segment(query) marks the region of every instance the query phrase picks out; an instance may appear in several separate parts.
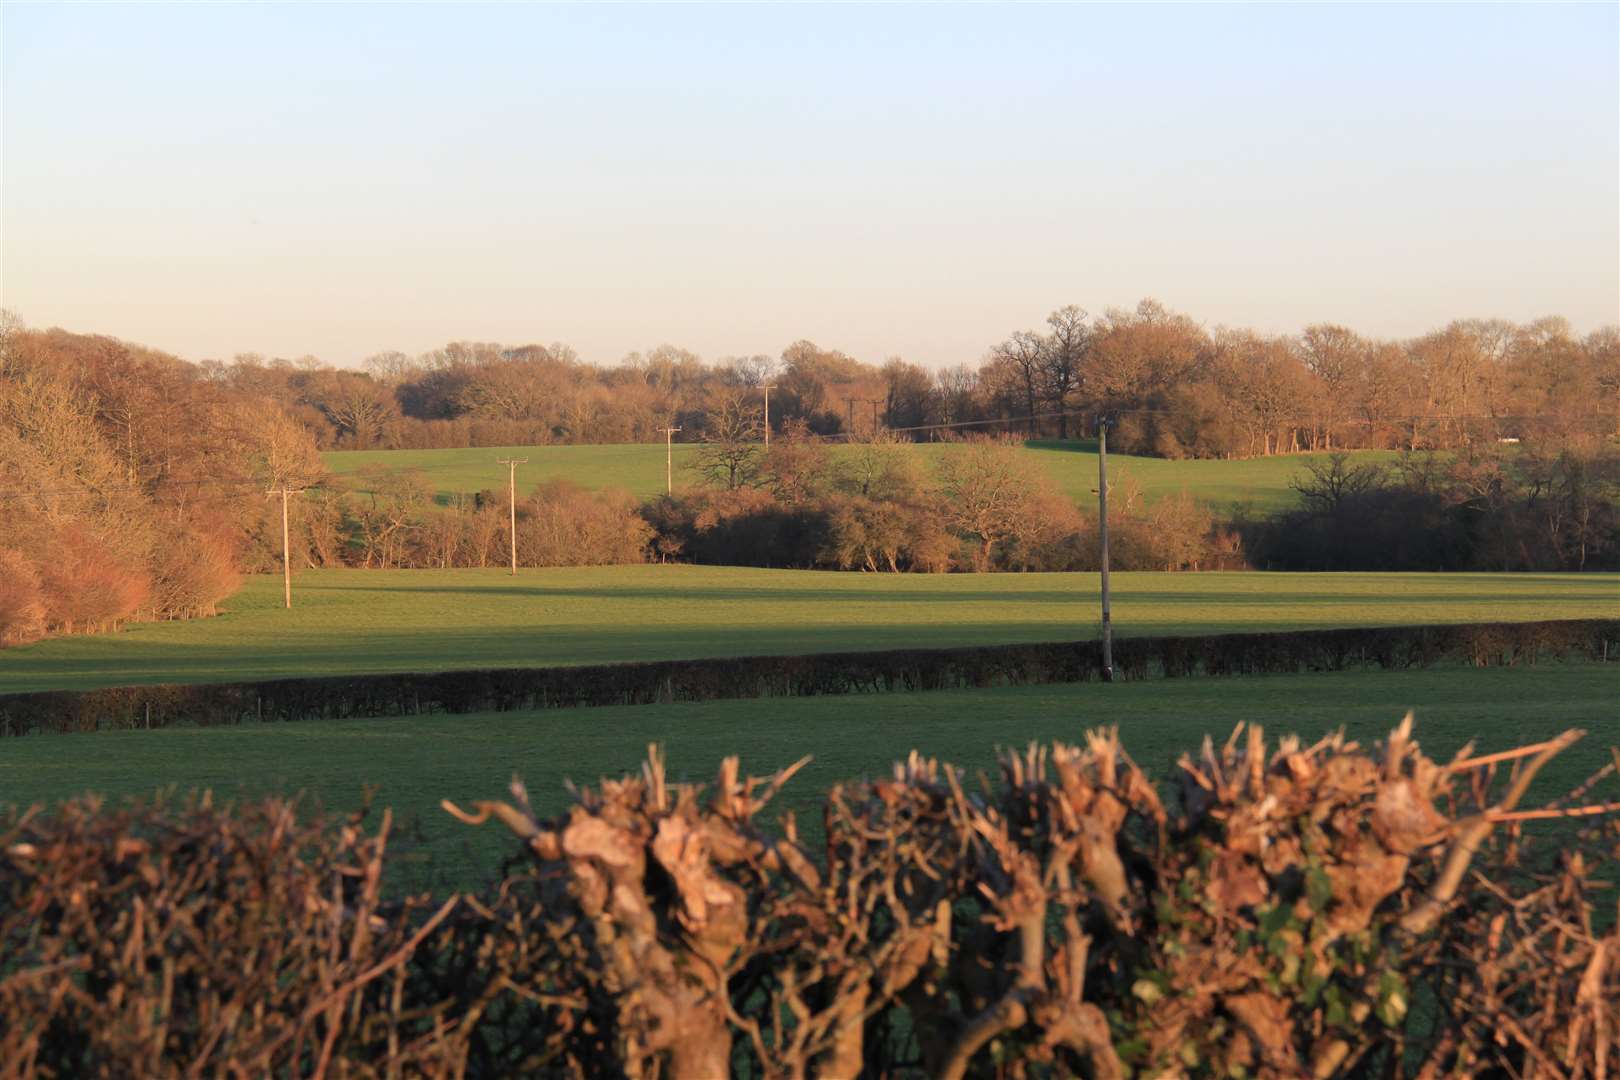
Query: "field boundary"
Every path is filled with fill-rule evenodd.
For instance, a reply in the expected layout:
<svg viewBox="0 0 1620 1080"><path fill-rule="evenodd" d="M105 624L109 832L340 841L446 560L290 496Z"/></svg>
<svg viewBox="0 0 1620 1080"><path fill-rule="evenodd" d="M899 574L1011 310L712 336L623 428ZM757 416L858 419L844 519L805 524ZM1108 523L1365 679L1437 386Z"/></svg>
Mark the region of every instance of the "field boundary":
<svg viewBox="0 0 1620 1080"><path fill-rule="evenodd" d="M471 669L431 673L369 674L224 683L168 684L0 694L0 736L429 714L539 710L557 708L894 692L1087 682L1101 677L1100 642L1085 641L638 662L562 667ZM1116 677L1127 680L1333 671L1370 667L1399 670L1453 661L1482 666L1510 665L1576 656L1599 660L1620 658L1620 619L1380 627L1117 639L1113 647Z"/></svg>

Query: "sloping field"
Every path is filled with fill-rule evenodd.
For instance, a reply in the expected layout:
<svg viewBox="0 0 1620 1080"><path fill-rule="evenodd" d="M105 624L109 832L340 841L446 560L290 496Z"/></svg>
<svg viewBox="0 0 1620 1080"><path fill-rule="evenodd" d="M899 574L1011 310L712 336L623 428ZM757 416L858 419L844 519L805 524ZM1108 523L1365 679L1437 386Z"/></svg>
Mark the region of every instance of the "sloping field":
<svg viewBox="0 0 1620 1080"><path fill-rule="evenodd" d="M1118 723L1129 751L1158 778L1172 777L1174 755L1195 750L1204 733L1223 738L1239 720L1263 722L1269 735L1290 731L1310 739L1342 726L1356 739L1382 738L1408 708L1415 708L1418 737L1429 754L1446 757L1470 739L1490 751L1532 742L1576 726L1592 733L1544 771L1530 802L1567 791L1607 760L1620 688L1620 663L1354 672L1221 680L1166 680L869 696L731 701L658 706L101 733L5 740L0 757L0 803L49 802L89 790L116 799L172 785L210 788L227 797L305 791L343 811L360 804L362 784L378 784L377 806L393 806L398 822L420 821L420 845L402 835L393 848L425 879L428 863L454 887L475 886L515 844L503 829L466 829L438 810L438 801L501 798L514 771L525 780L538 808L555 813L565 806L564 779L589 781L634 770L650 741L664 744L674 778L707 781L723 755L741 754L744 769L763 774L811 753L815 761L788 786L777 808L795 810L807 835L819 835L818 798L835 781L880 774L914 747L973 770L990 767L995 747L1020 747L1034 739L1077 740L1087 727Z"/></svg>
<svg viewBox="0 0 1620 1080"><path fill-rule="evenodd" d="M332 472L364 491L367 483L358 474L366 468L417 469L440 495L505 488L507 469L497 464L499 458L526 457L530 460L517 474L524 491L546 480L562 477L589 488L621 488L643 498L664 491L666 458L664 444L519 447L408 451L332 451L322 455ZM1240 502L1264 513L1292 505L1296 499L1288 480L1302 472L1306 461L1323 455L1295 455L1246 460L1178 461L1110 454L1110 481L1116 493L1133 480L1150 500L1186 491L1211 506L1222 508ZM1029 442L1023 452L1047 470L1064 493L1084 505L1094 505L1097 471L1095 444L1091 442ZM690 443L674 446L676 488L696 486L696 477L685 466L693 460L697 448ZM918 444L917 451L929 462L952 449L946 444ZM1393 454L1376 451L1358 454L1358 460L1393 460ZM835 458L849 449L835 444L832 448Z"/></svg>
<svg viewBox="0 0 1620 1080"><path fill-rule="evenodd" d="M280 577L254 577L216 619L135 625L116 635L61 639L0 651L0 692L165 682L204 682L368 672L406 672L1080 639L1098 631L1096 574L884 575L669 565L521 570L515 578L500 570L310 571L295 578L294 611L282 610ZM1620 613L1620 574L1114 574L1114 621L1118 636L1381 625L1614 617Z"/></svg>

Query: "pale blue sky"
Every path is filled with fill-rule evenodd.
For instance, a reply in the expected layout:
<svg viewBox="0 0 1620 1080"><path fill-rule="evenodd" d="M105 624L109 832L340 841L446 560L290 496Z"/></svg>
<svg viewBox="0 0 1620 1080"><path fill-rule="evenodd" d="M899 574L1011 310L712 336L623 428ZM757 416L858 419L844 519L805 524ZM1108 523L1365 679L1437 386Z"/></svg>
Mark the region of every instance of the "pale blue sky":
<svg viewBox="0 0 1620 1080"><path fill-rule="evenodd" d="M1418 333L1456 317L1567 315L1582 332L1620 317L1620 6L415 6L4 5L3 302L30 323L109 333L199 358L252 351L349 363L386 347L415 352L455 339L568 342L597 362L668 340L709 355L776 351L800 336L874 360L897 354L928 364L960 363L1066 302L1097 310L1151 295L1202 320L1283 332L1331 319L1380 336Z"/></svg>

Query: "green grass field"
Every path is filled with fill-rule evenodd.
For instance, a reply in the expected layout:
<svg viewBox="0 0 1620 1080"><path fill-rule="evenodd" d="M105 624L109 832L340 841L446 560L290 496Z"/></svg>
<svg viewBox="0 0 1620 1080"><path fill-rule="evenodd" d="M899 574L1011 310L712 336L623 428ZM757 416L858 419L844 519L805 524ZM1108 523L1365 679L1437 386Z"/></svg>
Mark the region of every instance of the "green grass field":
<svg viewBox="0 0 1620 1080"><path fill-rule="evenodd" d="M1171 759L1209 733L1223 738L1237 721L1261 721L1272 734L1290 731L1311 738L1342 726L1358 739L1380 738L1410 707L1416 710L1418 736L1430 755L1448 755L1470 738L1493 750L1534 741L1575 725L1593 733L1545 771L1536 797L1564 793L1607 760L1606 746L1619 740L1620 664L1578 664L1513 668L1374 671L1220 680L1170 680L868 696L760 700L539 712L43 736L0 741L0 803L46 803L91 789L113 798L149 794L162 786L205 787L232 797L304 790L336 810L357 806L363 783L378 783L377 804L393 806L399 820L420 822L423 844L415 857L430 861L456 885L475 884L513 844L495 828L467 829L437 810L438 801L503 797L510 776L521 774L539 808L555 813L565 805L564 778L587 781L635 769L650 741L663 744L676 778L707 780L723 755L739 753L745 768L764 774L810 753L816 760L788 788L780 805L796 811L807 832L818 829L817 796L834 781L880 774L914 747L972 769L992 767L994 748L1056 738L1076 740L1087 727L1118 723L1130 752L1156 777L1169 778Z"/></svg>
<svg viewBox="0 0 1620 1080"><path fill-rule="evenodd" d="M670 565L522 570L515 578L500 570L310 571L295 578L294 611L282 610L280 577L255 577L214 619L132 625L118 634L57 639L0 651L0 691L162 682L228 681L361 672L400 672L1079 639L1096 633L1098 580L1095 574L886 575ZM1115 633L1133 635L1620 616L1620 575L1124 573L1113 576Z"/></svg>
<svg viewBox="0 0 1620 1080"><path fill-rule="evenodd" d="M526 491L546 480L563 477L589 488L621 488L644 498L664 491L666 458L663 444L573 445L409 451L331 451L322 456L333 473L365 491L365 482L357 476L362 468L416 469L440 495L505 487L507 473L497 458L529 457L517 476ZM1216 509L1242 503L1262 513L1294 505L1295 494L1288 484L1314 455L1278 456L1247 460L1178 461L1114 454L1110 456L1110 480L1115 492L1134 480L1149 501L1186 491ZM1094 441L1028 443L1023 451L1049 472L1061 490L1084 506L1096 504L1097 459ZM674 447L676 488L696 486L696 476L683 467L694 458L696 447L690 443ZM918 444L917 451L929 462L951 449L944 444ZM1364 451L1358 460L1393 460L1394 454ZM834 455L847 452L845 447L833 446Z"/></svg>

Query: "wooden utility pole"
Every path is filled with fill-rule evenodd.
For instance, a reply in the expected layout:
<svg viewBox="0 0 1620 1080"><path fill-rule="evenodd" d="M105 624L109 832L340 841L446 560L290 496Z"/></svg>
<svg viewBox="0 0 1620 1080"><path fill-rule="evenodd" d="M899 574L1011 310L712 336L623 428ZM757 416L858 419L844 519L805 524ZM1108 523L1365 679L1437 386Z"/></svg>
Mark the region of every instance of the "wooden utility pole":
<svg viewBox="0 0 1620 1080"><path fill-rule="evenodd" d="M516 538L515 507L515 468L520 464L527 463L529 459L497 459L498 463L507 465L509 469L509 509L510 531L510 574L515 576L517 569Z"/></svg>
<svg viewBox="0 0 1620 1080"><path fill-rule="evenodd" d="M683 430L678 426L669 426L661 429L666 435L666 495L672 494L672 435Z"/></svg>
<svg viewBox="0 0 1620 1080"><path fill-rule="evenodd" d="M279 495L282 501L283 564L284 572L284 608L291 609L290 564L289 516L289 499L292 494L301 494L304 489L292 489L284 487L267 491L267 497Z"/></svg>
<svg viewBox="0 0 1620 1080"><path fill-rule="evenodd" d="M1099 508L1102 675L1104 682L1113 682L1111 644L1110 575L1107 463L1107 429L1111 421L1105 416L1099 416L1098 423L1099 457Z"/></svg>
<svg viewBox="0 0 1620 1080"><path fill-rule="evenodd" d="M770 391L775 388L774 385L767 384L763 387L764 399L764 446L768 451L770 440L769 397Z"/></svg>
<svg viewBox="0 0 1620 1080"><path fill-rule="evenodd" d="M846 397L847 413L847 430L850 441L853 440L854 430L854 420L853 405L857 399L853 397Z"/></svg>
<svg viewBox="0 0 1620 1080"><path fill-rule="evenodd" d="M867 399L872 406L873 410L873 438L876 438L879 428L879 405L884 404L886 399L882 398Z"/></svg>

